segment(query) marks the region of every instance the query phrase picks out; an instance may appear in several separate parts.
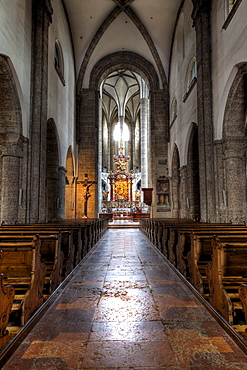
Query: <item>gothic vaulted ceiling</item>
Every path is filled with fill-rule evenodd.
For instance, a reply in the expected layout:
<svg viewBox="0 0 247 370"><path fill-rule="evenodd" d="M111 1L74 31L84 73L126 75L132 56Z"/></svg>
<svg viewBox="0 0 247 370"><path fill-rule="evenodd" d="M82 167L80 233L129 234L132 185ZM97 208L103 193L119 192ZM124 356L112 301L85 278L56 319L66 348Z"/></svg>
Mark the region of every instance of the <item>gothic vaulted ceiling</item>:
<svg viewBox="0 0 247 370"><path fill-rule="evenodd" d="M182 0L63 0L68 16L72 35L75 58L77 76L82 82L82 87L88 88L91 70L99 60L109 54L122 51L134 52L147 60L154 66L162 87L162 82L168 75L169 67L170 51L177 14Z"/></svg>

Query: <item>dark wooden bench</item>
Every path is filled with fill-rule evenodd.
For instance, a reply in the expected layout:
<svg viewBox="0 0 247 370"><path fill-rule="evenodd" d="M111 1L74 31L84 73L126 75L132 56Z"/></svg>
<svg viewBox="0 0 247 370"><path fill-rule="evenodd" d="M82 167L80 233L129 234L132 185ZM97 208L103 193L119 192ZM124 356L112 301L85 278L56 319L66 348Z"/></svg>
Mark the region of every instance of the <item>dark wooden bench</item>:
<svg viewBox="0 0 247 370"><path fill-rule="evenodd" d="M41 257L41 262L46 264L46 278L45 285L46 297L50 294L55 290L65 277L65 271L70 268L64 259L64 249L68 255L67 249L68 250L69 237L68 232L59 231L52 229L47 230L40 228L31 228L23 226L17 228L13 227L6 230L0 229L0 244L7 241L12 242L22 241L31 242L35 231L39 235L41 243L40 249Z"/></svg>
<svg viewBox="0 0 247 370"><path fill-rule="evenodd" d="M4 284L4 276L2 272L0 275L0 350L8 343L9 339L9 332L6 328L9 322L9 317L11 313L15 295L15 291L13 286L11 285ZM0 272L1 270L1 264L3 260L4 256L3 252L4 251L0 250Z"/></svg>
<svg viewBox="0 0 247 370"><path fill-rule="evenodd" d="M197 235L197 239L200 236L209 235L209 236L218 234L219 235L233 233L239 234L240 233L247 233L247 227L242 225L220 224L204 224L202 225L194 225L192 230L190 226L186 228L182 227L177 230L178 235L177 240L177 244L175 247L176 260L175 266L186 278L190 277L191 273L188 262L188 255L191 251L191 232L194 232L194 235Z"/></svg>
<svg viewBox="0 0 247 370"><path fill-rule="evenodd" d="M181 226L190 225L191 229L195 223L195 222L191 220L179 219L159 219L156 218L152 219L144 219L140 220L140 224L141 230L145 236L149 239L151 243L155 245L165 257L167 257L175 266L174 259L175 254L172 251L175 241L173 231L179 229Z"/></svg>
<svg viewBox="0 0 247 370"><path fill-rule="evenodd" d="M247 240L225 240L221 237L217 237L215 236L212 241L213 255L212 260L206 267L206 272L208 279L210 292L209 301L222 315L230 324L233 324L236 318L244 311L239 292L242 285L247 283Z"/></svg>
<svg viewBox="0 0 247 370"><path fill-rule="evenodd" d="M13 241L0 243L0 248L3 252L4 257L1 262L1 272L3 275L3 279L4 285L13 285L15 292L14 301L11 312L11 318L19 325L24 325L38 307L40 307L44 300L43 291L45 282L46 268L45 264L41 262L40 253L40 248L41 242L39 236L35 235L31 243L27 242Z"/></svg>
<svg viewBox="0 0 247 370"><path fill-rule="evenodd" d="M212 241L216 233L216 230L211 230L209 231L206 230L202 231L193 231L191 234L191 246L190 251L187 256L188 260L189 279L192 284L202 295L207 295L206 291L208 288L208 282L205 271L205 267L207 263L211 262L213 253ZM247 232L239 230L232 230L230 233L229 229L227 230L221 230L217 229L217 235L219 236L223 242L227 241L242 241L247 240Z"/></svg>

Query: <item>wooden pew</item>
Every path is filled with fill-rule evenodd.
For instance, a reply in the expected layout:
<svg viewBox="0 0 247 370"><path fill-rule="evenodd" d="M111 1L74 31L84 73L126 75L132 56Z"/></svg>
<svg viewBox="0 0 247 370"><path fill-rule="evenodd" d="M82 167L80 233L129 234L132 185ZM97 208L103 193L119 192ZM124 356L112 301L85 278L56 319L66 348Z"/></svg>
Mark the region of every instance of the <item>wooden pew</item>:
<svg viewBox="0 0 247 370"><path fill-rule="evenodd" d="M41 262L40 253L40 248L41 242L39 236L35 235L31 243L27 242L1 242L0 247L5 254L0 266L4 277L4 285L13 285L15 290L14 302L12 307L11 316L17 323L17 325L24 325L36 309L44 302L43 291L45 280L46 268L45 264Z"/></svg>
<svg viewBox="0 0 247 370"><path fill-rule="evenodd" d="M242 309L244 313L246 323L247 321L247 284L245 283L240 285L238 291L240 300L242 304Z"/></svg>
<svg viewBox="0 0 247 370"><path fill-rule="evenodd" d="M190 258L191 252L191 232L193 232L197 239L201 236L212 235L219 234L217 235L222 235L222 234L226 235L235 233L236 235L243 234L247 233L247 228L243 225L219 224L201 224L203 225L194 224L192 230L190 226L185 228L183 227L177 230L178 235L177 240L177 245L175 246L176 262L176 268L188 279L192 273L191 268L191 261L189 267L188 254Z"/></svg>
<svg viewBox="0 0 247 370"><path fill-rule="evenodd" d="M205 267L207 263L211 262L213 251L212 244L212 240L215 236L216 230L211 230L209 231L206 230L202 231L193 231L191 234L191 247L190 251L187 255L188 259L189 279L193 286L204 296L208 287L208 283L207 278L205 271ZM232 241L236 240L241 241L247 240L247 232L245 231L232 230L230 233L229 229L227 230L217 230L217 234L223 242L228 241Z"/></svg>
<svg viewBox="0 0 247 370"><path fill-rule="evenodd" d="M64 254L62 250L62 246L67 249L66 243L68 243L66 233L65 236L66 242L63 237L63 232L54 230L43 230L35 228L30 230L28 227L22 226L17 229L15 228L9 228L8 231L0 229L0 244L4 242L21 242L25 241L31 243L33 236L35 231L38 231L40 239L41 243L40 250L41 258L41 262L46 264L45 292L47 298L58 286L62 281L64 277L63 274L65 264L64 261Z"/></svg>
<svg viewBox="0 0 247 370"><path fill-rule="evenodd" d="M12 308L14 300L15 293L14 288L12 285L5 285L4 282L4 276L2 272L0 275L0 350L8 343L9 339L9 332L6 328L9 322L9 317L12 310ZM3 252L4 251L0 250L0 272L1 270L1 261L2 263L4 257Z"/></svg>
<svg viewBox="0 0 247 370"><path fill-rule="evenodd" d="M215 236L212 241L213 253L212 262L208 264L206 268L210 289L209 301L222 315L230 324L234 324L234 317L238 315L238 311L242 311L243 307L241 303L239 292L241 285L247 283L247 239L244 241L240 239L235 241L227 240L223 240L220 238Z"/></svg>
<svg viewBox="0 0 247 370"><path fill-rule="evenodd" d="M54 279L57 281L60 274L63 280L74 268L75 250L75 246L73 240L73 233L71 227L60 227L52 225L42 224L25 224L27 225L5 226L0 228L0 240L3 240L5 238L10 238L15 239L22 235L30 236L35 233L40 235L42 241L41 250L42 259L44 259L50 266L53 260L53 266L56 262L56 267L54 266L55 271L53 271ZM62 270L60 273L60 263L63 263ZM51 259L47 258L49 255ZM61 283L61 277L60 280Z"/></svg>

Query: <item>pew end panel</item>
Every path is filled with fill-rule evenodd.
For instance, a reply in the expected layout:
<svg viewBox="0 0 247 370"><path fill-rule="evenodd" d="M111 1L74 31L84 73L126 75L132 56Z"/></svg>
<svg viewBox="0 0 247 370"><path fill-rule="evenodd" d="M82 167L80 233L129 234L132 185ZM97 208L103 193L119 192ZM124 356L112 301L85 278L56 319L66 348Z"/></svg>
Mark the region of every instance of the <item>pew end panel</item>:
<svg viewBox="0 0 247 370"><path fill-rule="evenodd" d="M7 326L9 322L9 318L11 313L15 295L15 291L13 286L11 285L5 285L4 282L4 276L1 272L0 275L0 350L8 343L9 339L9 331L7 330ZM4 252L0 251L0 271L1 269L1 262L3 258L3 253Z"/></svg>
<svg viewBox="0 0 247 370"><path fill-rule="evenodd" d="M221 314L230 324L234 324L237 318L242 318L244 311L243 306L239 292L241 285L247 283L247 277L246 273L247 265L246 251L247 247L247 241L244 243L237 242L223 243L219 237L215 236L212 241L213 255L211 263L208 264L206 268L206 273L208 277L209 285L209 301Z"/></svg>
<svg viewBox="0 0 247 370"><path fill-rule="evenodd" d="M239 295L242 305L242 309L244 313L246 323L247 321L247 283L245 284L241 284L238 290L239 291Z"/></svg>
<svg viewBox="0 0 247 370"><path fill-rule="evenodd" d="M4 250L4 257L1 264L1 270L4 276L4 285L13 285L15 292L14 302L12 306L11 317L17 324L23 326L33 313L44 301L43 293L45 278L46 266L41 262L40 251L40 238L36 235L33 239L31 245L27 246L26 245L22 246L21 243L15 243L11 246L8 245Z"/></svg>

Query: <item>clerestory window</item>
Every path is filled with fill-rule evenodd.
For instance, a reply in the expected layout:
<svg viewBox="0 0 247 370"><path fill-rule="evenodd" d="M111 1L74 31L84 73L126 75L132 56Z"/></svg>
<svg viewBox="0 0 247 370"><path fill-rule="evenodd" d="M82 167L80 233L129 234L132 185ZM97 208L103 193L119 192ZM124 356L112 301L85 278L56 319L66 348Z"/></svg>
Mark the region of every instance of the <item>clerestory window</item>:
<svg viewBox="0 0 247 370"><path fill-rule="evenodd" d="M234 16L235 12L236 14L237 9L242 1L243 0L225 0L225 21L222 27L223 29L227 29L228 26Z"/></svg>
<svg viewBox="0 0 247 370"><path fill-rule="evenodd" d="M120 142L123 141L129 141L130 133L129 134L129 129L126 123L124 122L123 124L122 131L121 133L120 122L118 122L115 127L114 130L113 135L114 141Z"/></svg>
<svg viewBox="0 0 247 370"><path fill-rule="evenodd" d="M64 73L64 66L62 50L60 44L58 40L55 41L54 54L54 66L57 73L63 85L65 86Z"/></svg>
<svg viewBox="0 0 247 370"><path fill-rule="evenodd" d="M172 102L171 111L171 126L177 117L177 100L175 97Z"/></svg>
<svg viewBox="0 0 247 370"><path fill-rule="evenodd" d="M196 83L197 79L197 64L196 59L194 56L190 62L187 75L186 84L186 92L183 98L183 102L185 102L185 101Z"/></svg>

